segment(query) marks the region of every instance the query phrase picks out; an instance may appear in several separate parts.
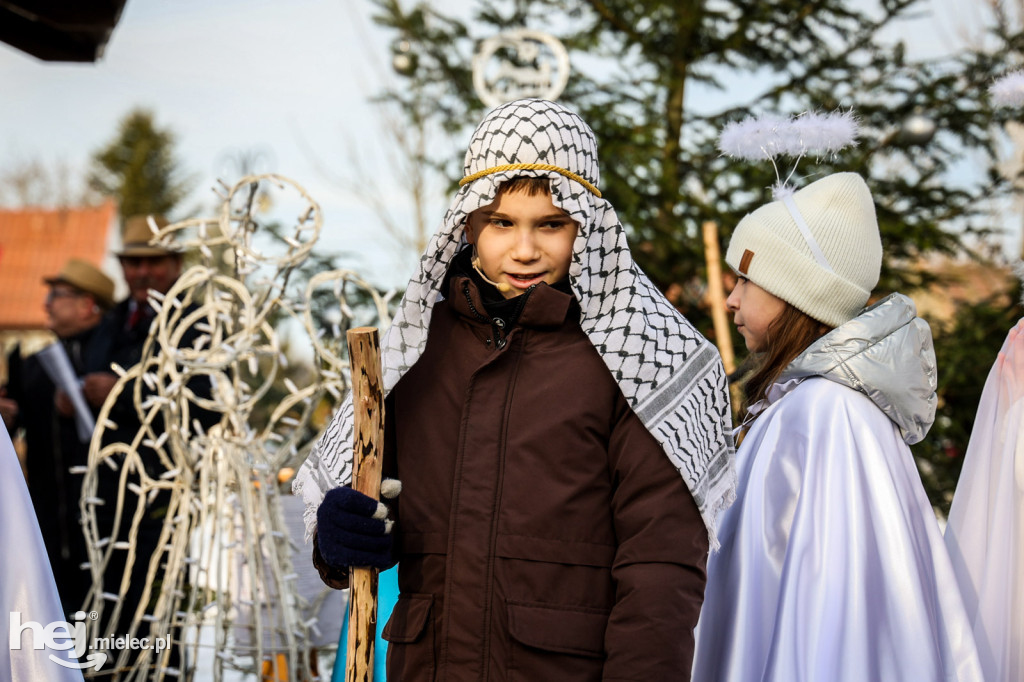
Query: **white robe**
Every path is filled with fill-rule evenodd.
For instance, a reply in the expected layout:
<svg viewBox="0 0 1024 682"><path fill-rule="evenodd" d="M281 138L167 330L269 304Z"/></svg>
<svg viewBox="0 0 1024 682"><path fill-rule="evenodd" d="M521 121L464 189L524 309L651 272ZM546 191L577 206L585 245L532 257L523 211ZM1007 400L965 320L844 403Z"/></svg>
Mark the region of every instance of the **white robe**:
<svg viewBox="0 0 1024 682"><path fill-rule="evenodd" d="M1024 427L1024 323L1023 319L1010 332L987 379L952 505L945 537L972 625L986 678L990 682L1018 682L1024 679Z"/></svg>
<svg viewBox="0 0 1024 682"><path fill-rule="evenodd" d="M49 562L21 469L6 429L0 424L0 639L0 680L5 682L82 682L81 670L60 666L49 659L50 655L69 661L69 651L32 648L33 633L22 629L20 649L10 647L12 619L17 618L17 624L23 626L30 621L39 623L43 629L52 622L68 622L63 613Z"/></svg>
<svg viewBox="0 0 1024 682"><path fill-rule="evenodd" d="M698 628L693 680L703 682L792 682L982 680L971 633L943 541L910 452L894 423L865 395L822 377L807 378L768 407L751 427L738 452L738 500L724 515L718 532L723 547L709 559L706 596Z"/></svg>

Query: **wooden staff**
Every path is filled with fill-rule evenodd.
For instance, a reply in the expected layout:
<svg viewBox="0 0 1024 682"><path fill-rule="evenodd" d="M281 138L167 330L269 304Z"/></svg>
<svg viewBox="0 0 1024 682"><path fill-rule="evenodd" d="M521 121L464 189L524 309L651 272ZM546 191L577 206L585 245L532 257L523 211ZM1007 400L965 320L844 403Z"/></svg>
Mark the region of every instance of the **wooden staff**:
<svg viewBox="0 0 1024 682"><path fill-rule="evenodd" d="M379 500L384 432L384 411L382 377L378 330L371 327L349 329L347 336L351 370L354 419L353 489ZM346 666L346 682L370 682L373 678L377 612L377 594L378 570L373 568L352 568L350 578L348 635Z"/></svg>
<svg viewBox="0 0 1024 682"><path fill-rule="evenodd" d="M721 259L717 224L713 221L706 221L702 226L707 270L708 294L717 346L720 352L726 373L731 375L735 370L735 356L727 317L726 302L722 278ZM741 403L738 386L734 383L730 389L734 414L734 419Z"/></svg>

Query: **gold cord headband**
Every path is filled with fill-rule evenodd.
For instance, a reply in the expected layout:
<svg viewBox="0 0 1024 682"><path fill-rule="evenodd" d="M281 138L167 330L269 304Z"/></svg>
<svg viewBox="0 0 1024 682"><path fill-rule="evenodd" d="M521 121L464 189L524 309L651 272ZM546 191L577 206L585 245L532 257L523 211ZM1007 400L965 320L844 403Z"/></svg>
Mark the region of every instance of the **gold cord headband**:
<svg viewBox="0 0 1024 682"><path fill-rule="evenodd" d="M512 170L531 170L554 171L581 184L588 190L598 197L602 197L600 190L593 184L581 176L577 174L557 166L548 164L528 163L518 163L516 164L508 164L497 166L482 170L462 178L459 182L460 187L481 177L492 174Z"/></svg>

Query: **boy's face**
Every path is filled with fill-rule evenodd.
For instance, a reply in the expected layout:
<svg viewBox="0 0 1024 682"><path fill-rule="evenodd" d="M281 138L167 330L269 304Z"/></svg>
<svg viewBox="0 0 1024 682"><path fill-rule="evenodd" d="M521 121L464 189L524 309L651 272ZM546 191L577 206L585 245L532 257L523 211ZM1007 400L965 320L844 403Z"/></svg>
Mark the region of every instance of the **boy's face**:
<svg viewBox="0 0 1024 682"><path fill-rule="evenodd" d="M547 194L530 195L524 192L501 192L494 202L471 213L467 221L466 234L468 243L475 245L481 269L486 277L496 283L509 285L509 290L500 292L506 299L520 295L529 287L540 282L552 284L568 275L574 241L579 228L563 210L555 206Z"/></svg>

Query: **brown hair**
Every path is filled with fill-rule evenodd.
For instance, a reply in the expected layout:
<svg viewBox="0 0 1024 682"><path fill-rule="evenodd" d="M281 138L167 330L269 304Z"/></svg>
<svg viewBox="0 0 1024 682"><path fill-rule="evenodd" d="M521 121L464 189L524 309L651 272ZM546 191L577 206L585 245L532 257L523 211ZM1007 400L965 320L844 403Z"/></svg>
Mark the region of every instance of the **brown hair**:
<svg viewBox="0 0 1024 682"><path fill-rule="evenodd" d="M517 176L500 184L498 194L522 192L529 196L544 195L551 195L550 182L550 178L545 177Z"/></svg>
<svg viewBox="0 0 1024 682"><path fill-rule="evenodd" d="M756 354L753 371L743 384L745 409L765 397L765 393L778 378L784 369L802 352L815 341L833 328L812 318L787 302L784 309L769 325L765 337L764 350Z"/></svg>

